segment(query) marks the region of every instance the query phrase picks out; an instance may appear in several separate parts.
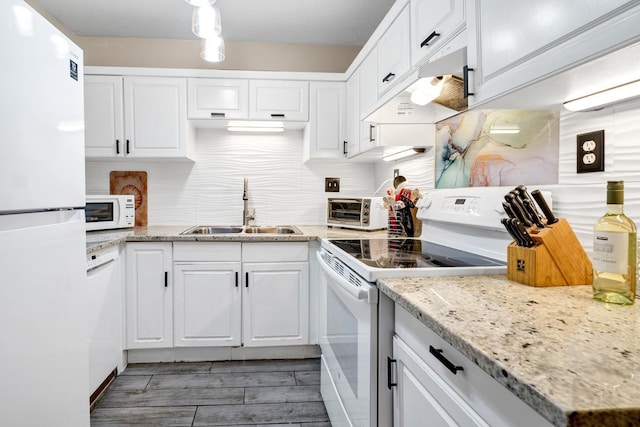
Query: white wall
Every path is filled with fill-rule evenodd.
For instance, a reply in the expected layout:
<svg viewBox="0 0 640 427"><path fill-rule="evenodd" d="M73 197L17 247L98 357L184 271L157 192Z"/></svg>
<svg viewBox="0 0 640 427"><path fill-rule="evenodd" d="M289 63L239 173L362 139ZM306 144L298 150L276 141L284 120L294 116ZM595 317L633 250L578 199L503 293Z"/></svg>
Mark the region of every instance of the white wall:
<svg viewBox="0 0 640 427"><path fill-rule="evenodd" d="M242 220L242 197L244 176L249 178L249 207L256 210L256 224L282 225L286 224L313 225L324 224L327 197L337 193L324 193L324 177L341 177L341 192L336 195L368 195L375 190L373 167L369 164L328 161L302 162L302 130L287 130L284 134L272 135L247 135L229 134L226 130L198 129L196 136L195 151L192 156L195 162L157 161L88 161L86 165L87 194L109 194L109 173L113 170L148 171L148 225L240 224Z"/></svg>

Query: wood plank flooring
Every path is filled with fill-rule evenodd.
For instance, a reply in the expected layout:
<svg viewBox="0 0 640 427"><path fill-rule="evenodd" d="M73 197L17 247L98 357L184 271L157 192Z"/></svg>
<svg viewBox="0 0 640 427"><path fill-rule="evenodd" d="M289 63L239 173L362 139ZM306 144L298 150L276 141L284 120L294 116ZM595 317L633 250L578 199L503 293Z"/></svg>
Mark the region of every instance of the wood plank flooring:
<svg viewBox="0 0 640 427"><path fill-rule="evenodd" d="M91 426L127 427L132 426L163 427L250 426L331 427L320 393L320 359L297 360L248 361L202 362L131 364L116 379L91 413Z"/></svg>

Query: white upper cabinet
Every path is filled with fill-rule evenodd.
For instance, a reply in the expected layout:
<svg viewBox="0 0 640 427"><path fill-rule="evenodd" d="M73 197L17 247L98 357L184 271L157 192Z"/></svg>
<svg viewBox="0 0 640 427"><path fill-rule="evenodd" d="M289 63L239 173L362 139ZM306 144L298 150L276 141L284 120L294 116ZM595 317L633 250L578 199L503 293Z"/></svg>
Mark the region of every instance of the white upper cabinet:
<svg viewBox="0 0 640 427"><path fill-rule="evenodd" d="M155 158L170 157L185 157L187 153L188 133L188 125L186 115L186 79L182 78L162 77L125 77L124 81L125 141L125 156L130 157L151 157Z"/></svg>
<svg viewBox="0 0 640 427"><path fill-rule="evenodd" d="M251 80L249 83L249 118L256 120L266 120L299 121L305 122L309 120L309 81L267 80Z"/></svg>
<svg viewBox="0 0 640 427"><path fill-rule="evenodd" d="M189 139L189 130L187 120L187 106L186 79L170 77L140 77L98 76L86 75L85 80L85 142L87 158L186 158Z"/></svg>
<svg viewBox="0 0 640 427"><path fill-rule="evenodd" d="M188 119L247 119L249 115L249 111L248 80L234 79L194 78L188 78Z"/></svg>
<svg viewBox="0 0 640 427"><path fill-rule="evenodd" d="M346 155L348 158L352 157L360 152L359 146L360 144L360 119L359 96L360 74L360 69L357 69L348 80L346 84L346 141Z"/></svg>
<svg viewBox="0 0 640 427"><path fill-rule="evenodd" d="M466 24L465 7L465 0L448 0L444 1L418 0L411 0L410 4L411 10L411 53L412 65L416 65L436 52L438 48L463 30Z"/></svg>
<svg viewBox="0 0 640 427"><path fill-rule="evenodd" d="M470 68L474 69L471 76L474 83L470 90L475 95L470 98L470 103L474 105L486 101L591 60L613 49L629 44L638 38L638 29L640 25L640 6L637 1L621 0L568 0L564 1L544 0L533 2L502 2L471 0L469 15L475 17L468 22L469 33L468 59Z"/></svg>
<svg viewBox="0 0 640 427"><path fill-rule="evenodd" d="M309 124L305 136L305 161L314 158L344 158L346 135L346 87L344 82L310 82L310 111Z"/></svg>
<svg viewBox="0 0 640 427"><path fill-rule="evenodd" d="M377 73L378 79L377 84L379 94L383 93L397 83L409 69L411 64L410 57L410 12L409 7L405 7L403 10L379 40L377 46Z"/></svg>
<svg viewBox="0 0 640 427"><path fill-rule="evenodd" d="M123 78L119 76L99 76L85 75L85 157L111 157L124 155L123 94Z"/></svg>
<svg viewBox="0 0 640 427"><path fill-rule="evenodd" d="M375 105L378 99L378 59L377 50L374 46L374 48L363 61L359 68L359 91L358 95L359 99L359 114L361 119L370 112L371 108Z"/></svg>

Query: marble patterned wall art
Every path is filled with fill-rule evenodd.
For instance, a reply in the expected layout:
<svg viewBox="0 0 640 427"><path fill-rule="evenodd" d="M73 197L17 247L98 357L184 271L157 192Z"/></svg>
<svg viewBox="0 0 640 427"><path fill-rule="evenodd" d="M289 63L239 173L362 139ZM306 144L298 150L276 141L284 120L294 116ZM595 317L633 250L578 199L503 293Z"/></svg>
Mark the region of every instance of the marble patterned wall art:
<svg viewBox="0 0 640 427"><path fill-rule="evenodd" d="M449 188L487 186L501 186L554 184L558 182L559 136L559 112L547 110L475 110L458 115L436 124L435 183L437 188Z"/></svg>

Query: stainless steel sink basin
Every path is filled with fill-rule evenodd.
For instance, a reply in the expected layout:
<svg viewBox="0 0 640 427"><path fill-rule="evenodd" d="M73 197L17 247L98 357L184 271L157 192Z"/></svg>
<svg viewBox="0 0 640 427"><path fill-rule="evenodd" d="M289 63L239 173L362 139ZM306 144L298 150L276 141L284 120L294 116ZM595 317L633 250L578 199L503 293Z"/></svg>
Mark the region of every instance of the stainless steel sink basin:
<svg viewBox="0 0 640 427"><path fill-rule="evenodd" d="M201 235L224 234L238 234L243 231L243 227L239 226L195 226L179 234L186 235Z"/></svg>
<svg viewBox="0 0 640 427"><path fill-rule="evenodd" d="M211 226L196 226L179 233L182 235L205 235L228 234L239 234L243 233L250 234L296 234L298 235L303 233L294 226Z"/></svg>
<svg viewBox="0 0 640 427"><path fill-rule="evenodd" d="M246 226L244 232L247 233L276 234L303 234L296 227L292 226Z"/></svg>

